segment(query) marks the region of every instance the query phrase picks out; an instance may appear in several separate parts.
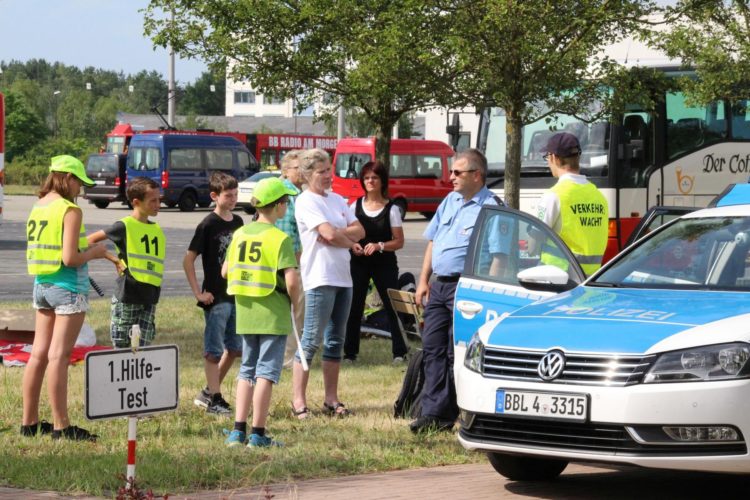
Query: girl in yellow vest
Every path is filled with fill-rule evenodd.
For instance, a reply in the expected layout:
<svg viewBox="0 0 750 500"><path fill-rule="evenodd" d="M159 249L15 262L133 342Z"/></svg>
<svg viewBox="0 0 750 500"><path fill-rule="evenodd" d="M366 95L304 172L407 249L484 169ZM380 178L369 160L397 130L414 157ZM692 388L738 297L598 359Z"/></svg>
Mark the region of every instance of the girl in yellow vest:
<svg viewBox="0 0 750 500"><path fill-rule="evenodd" d="M243 340L242 361L238 377L234 430L225 432L228 436L225 443L228 447L247 446L252 448L282 445L266 434L266 422L269 411L273 384L278 383L282 368L287 334L292 331L291 310L293 304L298 304L301 287L296 269L297 263L291 239L273 224L286 213L288 196L298 194L277 178L265 178L254 187L253 203L258 213L258 220L235 231L222 268L222 276L227 277L228 293L235 296L237 325L236 332ZM247 433L247 419L251 406L253 410L251 432Z"/></svg>
<svg viewBox="0 0 750 500"><path fill-rule="evenodd" d="M42 185L38 202L34 205L27 221L27 262L29 274L34 275L33 305L36 310L35 333L30 360L25 368L22 385L23 399L22 436L52 433L52 439L95 440L97 436L84 429L70 425L67 407L67 385L70 354L82 326L87 309L89 284L87 262L94 259L106 258L116 264L119 260L102 245L87 245L81 210L74 202L83 185L92 187L95 183L85 175L84 165L73 156L62 155L52 158L49 175ZM54 424L39 420L39 399L45 371Z"/></svg>

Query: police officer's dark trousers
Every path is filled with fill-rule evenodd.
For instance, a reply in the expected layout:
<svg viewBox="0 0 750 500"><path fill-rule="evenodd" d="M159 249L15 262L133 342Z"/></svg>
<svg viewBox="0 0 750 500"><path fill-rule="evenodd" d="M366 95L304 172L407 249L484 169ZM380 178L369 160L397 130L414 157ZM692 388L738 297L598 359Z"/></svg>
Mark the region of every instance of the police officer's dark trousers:
<svg viewBox="0 0 750 500"><path fill-rule="evenodd" d="M452 370L454 353L453 348L453 326L452 317L454 300L457 282L445 282L435 281L430 287L430 296L424 312L424 326L422 334L423 348L423 357L425 376L422 398L422 416L433 416L445 420L455 420L458 415L458 410L455 387Z"/></svg>

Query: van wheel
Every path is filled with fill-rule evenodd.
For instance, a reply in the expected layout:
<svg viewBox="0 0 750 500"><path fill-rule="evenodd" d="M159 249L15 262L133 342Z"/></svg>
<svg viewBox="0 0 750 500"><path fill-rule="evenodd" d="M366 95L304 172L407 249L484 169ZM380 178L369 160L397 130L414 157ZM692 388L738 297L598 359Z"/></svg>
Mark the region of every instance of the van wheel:
<svg viewBox="0 0 750 500"><path fill-rule="evenodd" d="M211 202L212 201L207 201L209 202L200 202L198 203L198 207L203 208L207 208L210 206Z"/></svg>
<svg viewBox="0 0 750 500"><path fill-rule="evenodd" d="M488 458L492 466L498 473L507 478L514 481L546 481L554 479L559 476L569 463L567 461L523 456L511 455L500 453L487 453Z"/></svg>
<svg viewBox="0 0 750 500"><path fill-rule="evenodd" d="M403 220L405 220L406 214L407 204L406 200L402 198L399 198L394 201L394 203L398 208L400 212L402 221Z"/></svg>
<svg viewBox="0 0 750 500"><path fill-rule="evenodd" d="M256 210L254 207L243 207L244 212L247 214L251 215L255 214Z"/></svg>
<svg viewBox="0 0 750 500"><path fill-rule="evenodd" d="M419 213L427 219L427 220L431 220L433 217L435 213L436 212L421 212Z"/></svg>
<svg viewBox="0 0 750 500"><path fill-rule="evenodd" d="M109 202L107 201L101 200L97 200L93 202L96 207L100 209L104 209L108 207L109 206Z"/></svg>
<svg viewBox="0 0 750 500"><path fill-rule="evenodd" d="M169 208L173 208L177 206L177 203L175 202L165 202L166 207Z"/></svg>
<svg viewBox="0 0 750 500"><path fill-rule="evenodd" d="M178 203L180 211L187 212L191 212L195 210L196 204L196 199L195 194L191 191L185 191L181 196Z"/></svg>

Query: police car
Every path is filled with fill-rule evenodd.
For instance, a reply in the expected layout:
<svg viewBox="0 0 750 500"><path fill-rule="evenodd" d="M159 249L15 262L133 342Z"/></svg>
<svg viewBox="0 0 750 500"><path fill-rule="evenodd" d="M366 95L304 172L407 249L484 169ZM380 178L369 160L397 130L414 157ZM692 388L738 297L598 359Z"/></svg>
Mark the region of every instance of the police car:
<svg viewBox="0 0 750 500"><path fill-rule="evenodd" d="M455 305L455 377L460 415L459 442L468 449L485 451L497 472L513 480L544 480L558 476L570 461L595 461L659 468L723 472L750 472L747 440L750 436L750 203L750 186L738 186L709 208L686 214L653 231L629 247L586 281L574 258L549 228L523 213L501 207L484 207L475 227L464 272L458 284ZM510 233L514 242L504 270L491 269L493 231ZM556 247L567 259L567 270L542 264L531 250L540 239L547 248Z"/></svg>

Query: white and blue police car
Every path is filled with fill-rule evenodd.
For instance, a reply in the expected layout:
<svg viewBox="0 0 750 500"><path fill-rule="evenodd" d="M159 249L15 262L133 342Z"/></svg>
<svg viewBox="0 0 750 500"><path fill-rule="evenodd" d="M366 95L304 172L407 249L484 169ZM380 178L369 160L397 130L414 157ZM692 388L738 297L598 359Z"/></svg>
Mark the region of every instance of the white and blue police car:
<svg viewBox="0 0 750 500"><path fill-rule="evenodd" d="M485 207L478 218L464 272L457 288L454 317L455 357L454 372L460 415L459 441L467 449L485 451L495 470L512 480L543 480L558 476L570 461L594 461L658 468L738 473L750 472L747 440L750 435L750 203L750 186L739 186L709 208L686 214L642 237L587 280L563 243L542 223L525 214L503 207ZM493 233L499 231L512 235L510 252L502 257L505 267L494 266ZM567 269L541 264L537 248L553 249L568 260Z"/></svg>

